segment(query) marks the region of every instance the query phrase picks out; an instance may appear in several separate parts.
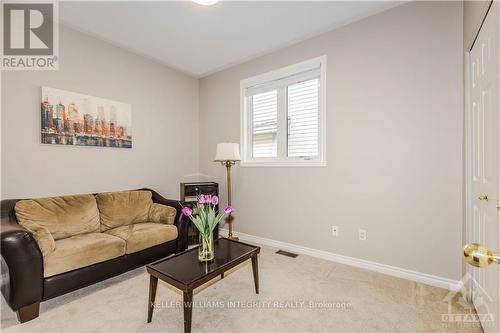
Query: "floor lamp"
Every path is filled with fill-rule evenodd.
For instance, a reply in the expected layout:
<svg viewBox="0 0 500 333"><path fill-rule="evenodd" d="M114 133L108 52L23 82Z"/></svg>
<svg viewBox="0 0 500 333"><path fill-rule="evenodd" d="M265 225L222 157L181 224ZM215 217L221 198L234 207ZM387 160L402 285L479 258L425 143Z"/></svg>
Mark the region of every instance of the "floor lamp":
<svg viewBox="0 0 500 333"><path fill-rule="evenodd" d="M227 192L228 206L231 206L231 178L230 176L231 166L236 164L236 162L241 160L238 143L231 143L225 142L223 143L218 143L216 152L215 161L226 167L227 179ZM237 240L237 238L233 237L232 230L232 217L230 213L227 218L228 226L228 238Z"/></svg>

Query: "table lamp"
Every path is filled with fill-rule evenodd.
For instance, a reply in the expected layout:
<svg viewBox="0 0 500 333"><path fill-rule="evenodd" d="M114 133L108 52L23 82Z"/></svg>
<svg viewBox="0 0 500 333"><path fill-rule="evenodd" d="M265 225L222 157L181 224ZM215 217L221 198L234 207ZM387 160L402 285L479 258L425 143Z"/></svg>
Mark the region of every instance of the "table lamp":
<svg viewBox="0 0 500 333"><path fill-rule="evenodd" d="M231 206L231 183L230 172L231 166L236 164L236 162L241 160L239 149L239 143L234 143L225 142L217 144L216 155L214 160L222 165L226 167L227 179L227 192L228 206ZM232 217L229 213L227 218L228 226L228 238L237 240L237 238L232 236Z"/></svg>

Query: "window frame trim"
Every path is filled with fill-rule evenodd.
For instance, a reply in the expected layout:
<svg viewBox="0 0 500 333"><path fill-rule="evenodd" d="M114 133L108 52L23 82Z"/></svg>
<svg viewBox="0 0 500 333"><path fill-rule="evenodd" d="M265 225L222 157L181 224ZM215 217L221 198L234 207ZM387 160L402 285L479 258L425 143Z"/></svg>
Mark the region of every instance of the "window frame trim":
<svg viewBox="0 0 500 333"><path fill-rule="evenodd" d="M245 167L327 167L326 150L326 74L327 58L325 54L323 56L318 57L245 79L240 81L240 132L241 152L242 158L240 166ZM251 156L252 144L252 127L250 105L249 99L247 96L247 90L252 87L304 72L318 68L319 66L319 86L318 114L319 120L318 157L309 160L297 157L279 157L279 149L286 149L287 145L287 140L279 140L281 137L286 136L286 131L280 131L280 117L279 88L278 92L278 157L268 158L254 158ZM281 118L286 117L286 111L281 113Z"/></svg>

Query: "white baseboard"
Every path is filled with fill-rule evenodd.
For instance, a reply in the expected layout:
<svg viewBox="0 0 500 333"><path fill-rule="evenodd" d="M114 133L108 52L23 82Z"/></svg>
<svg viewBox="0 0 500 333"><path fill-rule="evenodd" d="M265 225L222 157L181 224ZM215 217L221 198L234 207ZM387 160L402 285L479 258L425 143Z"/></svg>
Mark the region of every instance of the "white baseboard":
<svg viewBox="0 0 500 333"><path fill-rule="evenodd" d="M251 235L239 232L233 232L233 235L241 240L269 246L296 253L303 254L339 263L373 271L404 279L454 291L460 291L463 285L461 281L441 277L419 272L361 259L337 254L329 252L301 246L288 243ZM220 235L227 236L229 230L225 229L219 229Z"/></svg>

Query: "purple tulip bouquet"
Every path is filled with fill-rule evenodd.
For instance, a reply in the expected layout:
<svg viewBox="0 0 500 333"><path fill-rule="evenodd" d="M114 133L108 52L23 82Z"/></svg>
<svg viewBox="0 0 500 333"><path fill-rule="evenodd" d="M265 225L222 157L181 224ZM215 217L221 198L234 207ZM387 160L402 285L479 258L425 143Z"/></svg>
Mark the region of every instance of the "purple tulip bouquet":
<svg viewBox="0 0 500 333"><path fill-rule="evenodd" d="M225 207L222 212L216 213L215 207L219 202L219 198L215 195L203 195L203 194L198 197L196 206L192 209L189 207L185 207L181 210L184 215L189 217L198 230L200 235L199 254L199 261L209 261L214 258L214 254L213 231L217 225L225 216L230 214L235 210L230 206Z"/></svg>

